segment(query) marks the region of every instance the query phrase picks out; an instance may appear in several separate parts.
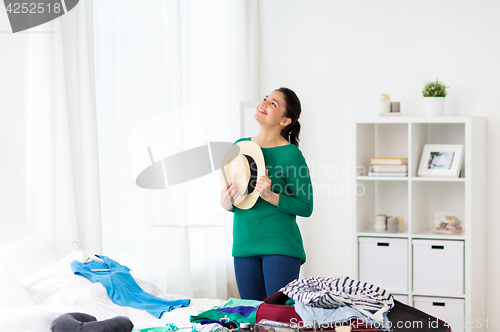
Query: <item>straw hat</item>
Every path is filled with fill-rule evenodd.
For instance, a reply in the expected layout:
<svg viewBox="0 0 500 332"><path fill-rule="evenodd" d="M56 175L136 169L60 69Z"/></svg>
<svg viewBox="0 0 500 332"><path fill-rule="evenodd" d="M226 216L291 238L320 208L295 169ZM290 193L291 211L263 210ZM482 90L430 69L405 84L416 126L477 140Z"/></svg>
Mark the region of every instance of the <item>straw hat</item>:
<svg viewBox="0 0 500 332"><path fill-rule="evenodd" d="M241 209L250 209L254 205L260 195L255 188L258 179L265 174L265 163L263 154L261 148L255 143L251 141L240 141L232 146L228 151L222 160L220 176L221 185L224 189L229 181L236 184L238 191L240 195L234 199L233 205Z"/></svg>

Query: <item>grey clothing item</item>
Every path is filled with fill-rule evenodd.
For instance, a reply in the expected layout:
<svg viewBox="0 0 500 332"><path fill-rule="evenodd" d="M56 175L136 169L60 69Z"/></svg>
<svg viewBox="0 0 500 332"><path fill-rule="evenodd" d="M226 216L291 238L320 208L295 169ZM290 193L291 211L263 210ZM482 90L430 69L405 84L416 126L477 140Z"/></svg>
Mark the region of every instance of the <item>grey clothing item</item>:
<svg viewBox="0 0 500 332"><path fill-rule="evenodd" d="M120 316L105 320L97 321L95 317L84 313L67 313L60 316L53 321L50 328L52 332L131 332L133 328L133 324L128 317Z"/></svg>

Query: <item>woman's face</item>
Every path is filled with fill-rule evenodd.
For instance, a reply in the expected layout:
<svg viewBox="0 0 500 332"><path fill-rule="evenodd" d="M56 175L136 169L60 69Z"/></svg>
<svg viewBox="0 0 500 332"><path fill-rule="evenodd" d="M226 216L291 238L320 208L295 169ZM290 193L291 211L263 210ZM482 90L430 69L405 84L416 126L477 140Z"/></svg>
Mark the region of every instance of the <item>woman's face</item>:
<svg viewBox="0 0 500 332"><path fill-rule="evenodd" d="M254 117L261 125L274 126L280 126L285 127L291 122L291 118L284 117L286 106L283 93L279 91L272 91L269 95L265 96L263 100L258 104L256 109L256 113Z"/></svg>

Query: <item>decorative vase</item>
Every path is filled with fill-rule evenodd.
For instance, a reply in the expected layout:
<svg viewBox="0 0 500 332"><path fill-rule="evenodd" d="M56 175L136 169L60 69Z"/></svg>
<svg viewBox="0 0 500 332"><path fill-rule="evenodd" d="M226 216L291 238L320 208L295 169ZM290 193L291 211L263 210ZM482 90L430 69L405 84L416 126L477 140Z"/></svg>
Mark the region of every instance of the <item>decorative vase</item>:
<svg viewBox="0 0 500 332"><path fill-rule="evenodd" d="M441 116L444 114L445 98L447 97L424 97L425 111L427 116Z"/></svg>

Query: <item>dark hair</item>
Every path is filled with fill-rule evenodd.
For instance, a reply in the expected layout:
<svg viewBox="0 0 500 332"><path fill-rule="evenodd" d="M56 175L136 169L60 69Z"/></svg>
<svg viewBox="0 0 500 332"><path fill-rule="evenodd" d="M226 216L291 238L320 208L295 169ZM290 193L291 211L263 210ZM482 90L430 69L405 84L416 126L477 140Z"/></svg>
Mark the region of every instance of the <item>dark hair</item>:
<svg viewBox="0 0 500 332"><path fill-rule="evenodd" d="M300 116L301 112L301 105L300 101L295 92L288 88L284 87L280 87L279 89L275 89L274 91L279 91L283 93L286 105L284 116L289 118L293 121L281 131L281 135L288 141L292 144L299 146L299 136L301 127L298 120Z"/></svg>

